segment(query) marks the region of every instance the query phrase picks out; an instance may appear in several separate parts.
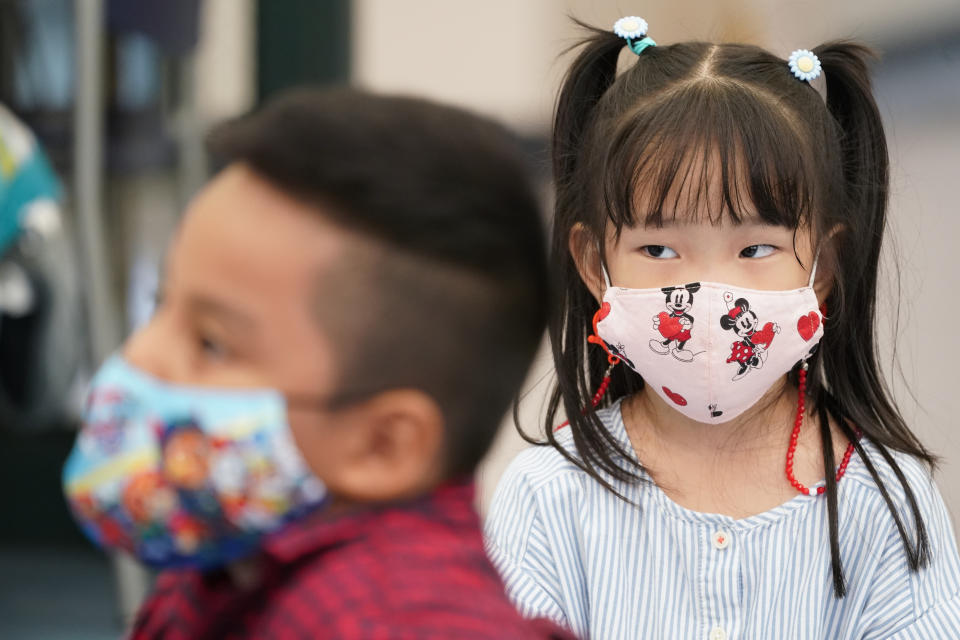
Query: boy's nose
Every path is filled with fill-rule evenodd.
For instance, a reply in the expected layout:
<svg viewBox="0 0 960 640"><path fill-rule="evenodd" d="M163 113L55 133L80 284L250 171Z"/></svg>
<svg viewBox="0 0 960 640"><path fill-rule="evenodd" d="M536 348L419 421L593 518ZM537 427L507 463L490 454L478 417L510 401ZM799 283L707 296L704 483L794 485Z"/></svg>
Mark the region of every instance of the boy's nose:
<svg viewBox="0 0 960 640"><path fill-rule="evenodd" d="M156 316L144 326L128 338L123 347L123 355L130 364L157 378L169 381L177 381L182 378L185 359L181 346L166 327L168 323Z"/></svg>

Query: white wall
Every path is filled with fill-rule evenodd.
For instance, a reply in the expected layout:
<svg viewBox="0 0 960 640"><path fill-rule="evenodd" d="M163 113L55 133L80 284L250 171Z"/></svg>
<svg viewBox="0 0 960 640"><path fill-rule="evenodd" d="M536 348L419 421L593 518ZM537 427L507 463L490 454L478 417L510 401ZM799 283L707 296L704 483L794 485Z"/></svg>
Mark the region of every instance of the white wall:
<svg viewBox="0 0 960 640"><path fill-rule="evenodd" d="M464 2L443 0L417 0L401 2L386 0L355 0L354 5L353 76L357 84L379 90L416 93L475 109L508 121L519 128L539 130L548 117L554 89L551 70L552 60L564 30L564 16L550 0Z"/></svg>
<svg viewBox="0 0 960 640"><path fill-rule="evenodd" d="M478 2L459 0L354 0L353 77L357 84L378 90L411 92L439 99L494 115L522 130L543 131L549 122L556 91L565 67L559 53L576 42L579 33L566 16L573 16L600 27L610 27L620 15L642 15L651 24L650 36L663 43L692 39L752 42L785 56L795 48L810 48L832 37L858 37L873 41L903 41L915 34L935 33L949 25L960 25L960 4L955 0L921 0L911 3L888 0L795 0L705 0L634 2L619 0L489 0Z"/></svg>
<svg viewBox="0 0 960 640"><path fill-rule="evenodd" d="M202 122L209 123L239 115L253 106L255 95L256 37L254 0L205 0L201 5L200 36L195 56L195 91L198 115Z"/></svg>

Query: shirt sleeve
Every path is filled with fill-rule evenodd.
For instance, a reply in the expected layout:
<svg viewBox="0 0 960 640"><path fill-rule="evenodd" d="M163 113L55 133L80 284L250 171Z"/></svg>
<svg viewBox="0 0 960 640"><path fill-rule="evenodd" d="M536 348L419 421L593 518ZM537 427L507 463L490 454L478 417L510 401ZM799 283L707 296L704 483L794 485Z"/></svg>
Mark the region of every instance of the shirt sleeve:
<svg viewBox="0 0 960 640"><path fill-rule="evenodd" d="M486 550L504 582L508 595L523 616L529 618L548 618L568 628L572 627L563 606L564 598L558 563L545 527L534 482L527 468L541 450L531 449L520 454L504 473L494 495L485 525Z"/></svg>
<svg viewBox="0 0 960 640"><path fill-rule="evenodd" d="M915 496L928 534L930 557L929 563L917 572L909 570L902 541L890 517L890 532L883 551L884 559L873 581L874 591L865 611L865 619L872 621L864 638L871 640L938 640L948 638L960 638L960 555L948 511L939 490L927 470L914 460L900 459L901 466ZM906 507L907 501L898 480L892 476L885 480L897 504L904 505L900 510L908 534L915 540L915 523Z"/></svg>
<svg viewBox="0 0 960 640"><path fill-rule="evenodd" d="M939 640L949 638L960 638L960 593L939 603L927 611L913 622L889 638L889 640Z"/></svg>

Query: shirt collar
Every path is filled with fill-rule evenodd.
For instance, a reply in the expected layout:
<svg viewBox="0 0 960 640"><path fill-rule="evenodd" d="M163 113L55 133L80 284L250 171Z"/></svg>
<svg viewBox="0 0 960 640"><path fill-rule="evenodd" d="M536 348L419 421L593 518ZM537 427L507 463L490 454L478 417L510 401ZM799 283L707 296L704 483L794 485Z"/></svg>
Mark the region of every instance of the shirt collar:
<svg viewBox="0 0 960 640"><path fill-rule="evenodd" d="M384 518L394 514L405 514L443 528L459 529L479 526L479 518L474 508L475 487L471 477L446 483L424 496L411 500L383 505L359 508L346 513L335 514L323 509L292 522L265 539L263 549L266 555L283 564L291 563L301 558L347 542L360 539L381 527Z"/></svg>

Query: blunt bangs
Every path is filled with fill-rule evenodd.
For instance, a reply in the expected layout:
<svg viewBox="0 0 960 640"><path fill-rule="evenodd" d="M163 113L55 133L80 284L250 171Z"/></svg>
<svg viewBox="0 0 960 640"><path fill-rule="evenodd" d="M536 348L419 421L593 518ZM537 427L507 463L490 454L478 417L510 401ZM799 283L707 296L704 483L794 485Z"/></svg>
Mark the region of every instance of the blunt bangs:
<svg viewBox="0 0 960 640"><path fill-rule="evenodd" d="M607 155L601 161L601 201L609 219L618 234L624 226L661 226L667 222L699 222L705 219L718 226L725 218L737 225L748 219L795 229L807 225L816 201L816 186L821 178L815 174L812 145L799 134L795 117L775 97L733 81L711 80L690 82L640 105L613 124Z"/></svg>

